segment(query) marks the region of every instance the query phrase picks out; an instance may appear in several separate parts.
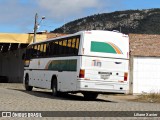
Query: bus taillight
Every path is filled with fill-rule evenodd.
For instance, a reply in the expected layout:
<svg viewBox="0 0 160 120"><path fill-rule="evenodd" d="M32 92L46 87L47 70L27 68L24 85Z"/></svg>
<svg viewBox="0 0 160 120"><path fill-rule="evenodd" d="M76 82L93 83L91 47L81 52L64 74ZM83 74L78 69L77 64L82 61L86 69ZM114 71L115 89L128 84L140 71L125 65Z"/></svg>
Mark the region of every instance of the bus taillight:
<svg viewBox="0 0 160 120"><path fill-rule="evenodd" d="M85 70L84 69L80 69L79 76L79 78L84 78L85 74Z"/></svg>
<svg viewBox="0 0 160 120"><path fill-rule="evenodd" d="M128 73L126 71L124 74L124 81L127 81L128 77Z"/></svg>

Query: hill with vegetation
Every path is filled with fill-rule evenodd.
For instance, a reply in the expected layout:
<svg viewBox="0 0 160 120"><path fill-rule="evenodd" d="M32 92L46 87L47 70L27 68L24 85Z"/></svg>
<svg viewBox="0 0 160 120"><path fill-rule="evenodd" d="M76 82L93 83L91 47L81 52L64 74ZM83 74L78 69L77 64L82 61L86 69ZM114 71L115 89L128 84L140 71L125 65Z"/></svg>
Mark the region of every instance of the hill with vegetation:
<svg viewBox="0 0 160 120"><path fill-rule="evenodd" d="M76 20L68 23L59 28L56 29L50 32L59 33L69 33L69 34L77 32L83 30L111 30L109 31L116 30L121 31L121 32L126 34L130 33L147 34L160 34L160 9L147 9L143 10L134 10L118 11L110 13L108 13L98 14L94 15L79 19Z"/></svg>

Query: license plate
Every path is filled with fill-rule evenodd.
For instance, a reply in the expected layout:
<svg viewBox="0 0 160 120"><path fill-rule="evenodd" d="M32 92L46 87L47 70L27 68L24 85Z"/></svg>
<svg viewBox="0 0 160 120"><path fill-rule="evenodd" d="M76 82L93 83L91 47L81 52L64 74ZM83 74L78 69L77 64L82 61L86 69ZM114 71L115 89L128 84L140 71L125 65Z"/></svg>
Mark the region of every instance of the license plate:
<svg viewBox="0 0 160 120"><path fill-rule="evenodd" d="M110 77L110 73L108 72L99 72L100 76L101 74L101 79L108 79Z"/></svg>
<svg viewBox="0 0 160 120"><path fill-rule="evenodd" d="M101 74L101 79L107 79L111 76L110 75Z"/></svg>

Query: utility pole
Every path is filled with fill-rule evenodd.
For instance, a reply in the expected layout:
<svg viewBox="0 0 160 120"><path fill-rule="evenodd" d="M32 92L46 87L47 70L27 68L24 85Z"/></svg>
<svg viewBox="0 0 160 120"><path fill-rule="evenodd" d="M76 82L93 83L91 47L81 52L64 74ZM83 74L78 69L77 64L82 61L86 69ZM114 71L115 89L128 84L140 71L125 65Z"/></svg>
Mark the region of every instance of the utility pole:
<svg viewBox="0 0 160 120"><path fill-rule="evenodd" d="M34 34L33 43L36 42L36 34L38 27L37 21L38 17L38 14L36 12L35 17L34 30Z"/></svg>
<svg viewBox="0 0 160 120"><path fill-rule="evenodd" d="M65 26L65 18L64 21L63 32L63 33L67 32L64 30L66 29Z"/></svg>

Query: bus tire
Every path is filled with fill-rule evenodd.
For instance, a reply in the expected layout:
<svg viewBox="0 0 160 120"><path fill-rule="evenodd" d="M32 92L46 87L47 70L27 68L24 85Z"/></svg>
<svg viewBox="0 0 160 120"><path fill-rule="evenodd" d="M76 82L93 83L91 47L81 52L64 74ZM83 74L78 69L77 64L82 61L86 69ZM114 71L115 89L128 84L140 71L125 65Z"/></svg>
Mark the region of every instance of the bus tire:
<svg viewBox="0 0 160 120"><path fill-rule="evenodd" d="M89 92L85 92L83 93L82 93L85 99L88 100L95 100L97 98L98 94L99 93Z"/></svg>
<svg viewBox="0 0 160 120"><path fill-rule="evenodd" d="M57 79L56 78L52 78L52 95L54 96L58 96L57 85Z"/></svg>
<svg viewBox="0 0 160 120"><path fill-rule="evenodd" d="M32 91L33 87L31 86L29 86L29 76L27 74L25 77L25 89L28 91Z"/></svg>

